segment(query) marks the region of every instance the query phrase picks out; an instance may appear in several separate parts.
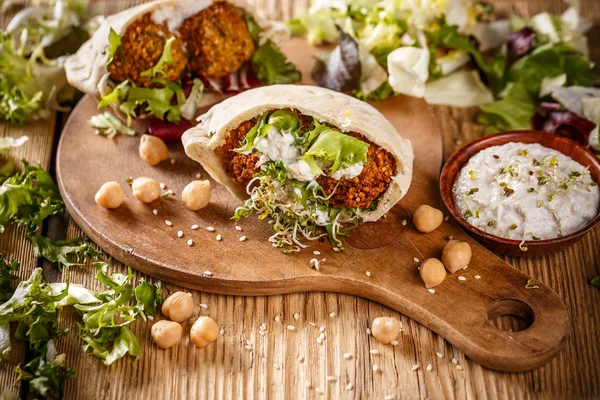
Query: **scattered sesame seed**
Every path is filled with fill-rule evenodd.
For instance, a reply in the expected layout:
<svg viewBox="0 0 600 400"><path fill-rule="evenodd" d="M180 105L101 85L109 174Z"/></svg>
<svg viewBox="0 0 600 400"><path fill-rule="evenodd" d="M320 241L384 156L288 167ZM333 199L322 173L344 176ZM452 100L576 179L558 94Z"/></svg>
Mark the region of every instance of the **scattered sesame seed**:
<svg viewBox="0 0 600 400"><path fill-rule="evenodd" d="M335 252L339 252L340 250L340 248L338 247L333 247L333 251Z"/></svg>
<svg viewBox="0 0 600 400"><path fill-rule="evenodd" d="M252 346L248 345L244 346L247 350L252 350Z"/></svg>
<svg viewBox="0 0 600 400"><path fill-rule="evenodd" d="M305 387L310 388L311 386L311 384L309 380L306 380L305 383Z"/></svg>
<svg viewBox="0 0 600 400"><path fill-rule="evenodd" d="M272 225L276 222L273 220L269 220L268 223L270 225Z"/></svg>
<svg viewBox="0 0 600 400"><path fill-rule="evenodd" d="M449 219L449 215L448 215L443 219L446 221L450 220Z"/></svg>
<svg viewBox="0 0 600 400"><path fill-rule="evenodd" d="M259 327L259 329L264 331L265 330L267 329L267 325L264 323L262 323Z"/></svg>
<svg viewBox="0 0 600 400"><path fill-rule="evenodd" d="M265 336L265 331L259 331L258 333L260 334L258 335Z"/></svg>
<svg viewBox="0 0 600 400"><path fill-rule="evenodd" d="M332 376L327 376L326 379L328 382L335 382L337 380L336 377Z"/></svg>
<svg viewBox="0 0 600 400"><path fill-rule="evenodd" d="M174 195L175 194L173 190L170 189L166 192L170 195Z"/></svg>
<svg viewBox="0 0 600 400"><path fill-rule="evenodd" d="M413 372L418 370L420 368L418 364L417 366L416 364L411 368L411 372L412 370Z"/></svg>
<svg viewBox="0 0 600 400"><path fill-rule="evenodd" d="M177 235L179 238L183 237L184 234L183 231L179 230L177 233Z"/></svg>
<svg viewBox="0 0 600 400"><path fill-rule="evenodd" d="M469 267L468 266L467 264L466 266L461 269L465 270Z"/></svg>
<svg viewBox="0 0 600 400"><path fill-rule="evenodd" d="M463 367L461 365L457 365L456 368L458 370L463 370Z"/></svg>
<svg viewBox="0 0 600 400"><path fill-rule="evenodd" d="M374 364L372 367L373 372L377 372L380 371L380 368L378 364Z"/></svg>
<svg viewBox="0 0 600 400"><path fill-rule="evenodd" d="M343 356L344 359L348 360L352 358L354 356L350 353L344 353Z"/></svg>
<svg viewBox="0 0 600 400"><path fill-rule="evenodd" d="M433 294L435 293L435 289L428 289L428 293L429 292Z"/></svg>
<svg viewBox="0 0 600 400"><path fill-rule="evenodd" d="M148 315L147 318L149 320L154 320L154 317L152 315Z"/></svg>
<svg viewBox="0 0 600 400"><path fill-rule="evenodd" d="M414 257L413 259L415 263L419 263L420 262L419 258Z"/></svg>
<svg viewBox="0 0 600 400"><path fill-rule="evenodd" d="M319 333L320 331L321 333L325 331L325 327L323 326L322 325L319 329Z"/></svg>
<svg viewBox="0 0 600 400"><path fill-rule="evenodd" d="M371 329L370 328L366 328L366 332L369 336L371 333Z"/></svg>
<svg viewBox="0 0 600 400"><path fill-rule="evenodd" d="M288 330L292 331L296 329L295 326L291 325L288 325L287 328Z"/></svg>
<svg viewBox="0 0 600 400"><path fill-rule="evenodd" d="M329 315L329 317L333 318L334 316L335 318L336 313L335 312L331 312Z"/></svg>
<svg viewBox="0 0 600 400"><path fill-rule="evenodd" d="M209 307L207 306L209 305L205 304L201 303L203 304L199 304L200 307L206 309Z"/></svg>
<svg viewBox="0 0 600 400"><path fill-rule="evenodd" d="M193 244L193 240L191 239L190 238L187 242L188 247L189 246L192 246Z"/></svg>
<svg viewBox="0 0 600 400"><path fill-rule="evenodd" d="M239 241L243 242L247 240L247 237L245 236L241 236L239 239Z"/></svg>
<svg viewBox="0 0 600 400"><path fill-rule="evenodd" d="M458 277L457 279L461 281L466 281L466 277L462 276L458 276Z"/></svg>
<svg viewBox="0 0 600 400"><path fill-rule="evenodd" d="M280 322L281 321L281 317L278 315L277 314L274 318L274 319L276 322Z"/></svg>
<svg viewBox="0 0 600 400"><path fill-rule="evenodd" d="M366 271L365 274L368 278L369 277L371 276L371 272L370 271Z"/></svg>
<svg viewBox="0 0 600 400"><path fill-rule="evenodd" d="M427 371L432 371L433 368L431 364L428 364L426 368Z"/></svg>
<svg viewBox="0 0 600 400"><path fill-rule="evenodd" d="M316 324L313 322L308 322L309 325L313 327L316 327Z"/></svg>
<svg viewBox="0 0 600 400"><path fill-rule="evenodd" d="M451 361L453 364L457 364L457 359L456 358L452 358Z"/></svg>
<svg viewBox="0 0 600 400"><path fill-rule="evenodd" d="M221 334L219 335L224 335L225 331L224 329L220 329L219 333Z"/></svg>
<svg viewBox="0 0 600 400"><path fill-rule="evenodd" d="M163 183L160 183L160 187L161 189L165 189L166 187L167 186Z"/></svg>
<svg viewBox="0 0 600 400"><path fill-rule="evenodd" d="M216 237L216 239L217 241L221 241L222 239L222 235L218 234Z"/></svg>
<svg viewBox="0 0 600 400"><path fill-rule="evenodd" d="M319 388L317 388L316 387L315 392L319 394L323 394L323 390Z"/></svg>
<svg viewBox="0 0 600 400"><path fill-rule="evenodd" d="M436 352L436 356L441 359L443 358L443 354L439 352Z"/></svg>
<svg viewBox="0 0 600 400"><path fill-rule="evenodd" d="M236 225L235 228L237 231L242 231L242 230L241 226Z"/></svg>
<svg viewBox="0 0 600 400"><path fill-rule="evenodd" d="M384 400L393 400L393 396L391 395L385 395L384 398Z"/></svg>
<svg viewBox="0 0 600 400"><path fill-rule="evenodd" d="M352 383L349 383L346 387L347 390L349 391L353 390L354 387Z"/></svg>
<svg viewBox="0 0 600 400"><path fill-rule="evenodd" d="M214 232L215 230L215 228L211 226L207 227L206 230L210 232Z"/></svg>
<svg viewBox="0 0 600 400"><path fill-rule="evenodd" d="M394 340L389 343L393 346L395 346L399 344L398 340Z"/></svg>
<svg viewBox="0 0 600 400"><path fill-rule="evenodd" d="M379 354L378 350L375 349L371 349L369 352L370 354L375 355Z"/></svg>
<svg viewBox="0 0 600 400"><path fill-rule="evenodd" d="M191 227L192 230L196 230L200 227L196 224L195 224L191 226Z"/></svg>
<svg viewBox="0 0 600 400"><path fill-rule="evenodd" d="M247 339L246 342L247 345L251 345L252 344L251 340Z"/></svg>
<svg viewBox="0 0 600 400"><path fill-rule="evenodd" d="M481 276L479 275L474 275L474 278L477 279L481 279Z"/></svg>
<svg viewBox="0 0 600 400"><path fill-rule="evenodd" d="M315 250L314 252L313 250L313 254L316 255L320 255L321 254L320 251Z"/></svg>
<svg viewBox="0 0 600 400"><path fill-rule="evenodd" d="M158 215L158 210L157 209L153 209L152 212L155 216Z"/></svg>
<svg viewBox="0 0 600 400"><path fill-rule="evenodd" d="M280 365L276 363L275 364L274 362L273 367L278 370L280 369Z"/></svg>
<svg viewBox="0 0 600 400"><path fill-rule="evenodd" d="M299 318L299 313L295 313L293 316L295 320L298 320Z"/></svg>
<svg viewBox="0 0 600 400"><path fill-rule="evenodd" d="M320 337L319 336L316 340L316 341L318 344L322 344L322 343L324 339Z"/></svg>
<svg viewBox="0 0 600 400"><path fill-rule="evenodd" d="M403 220L402 223L403 226L405 226L409 223L408 222L407 220Z"/></svg>
<svg viewBox="0 0 600 400"><path fill-rule="evenodd" d="M197 173L196 176L197 179L200 179L202 177L201 173Z"/></svg>
<svg viewBox="0 0 600 400"><path fill-rule="evenodd" d="M175 159L171 159L170 162L171 164L175 164L176 162L176 160Z"/></svg>
<svg viewBox="0 0 600 400"><path fill-rule="evenodd" d="M212 276L213 275L212 272L208 271L204 271L203 274L208 276Z"/></svg>
<svg viewBox="0 0 600 400"><path fill-rule="evenodd" d="M299 358L298 356L298 361L299 363L303 363L305 360L304 356L300 356Z"/></svg>
<svg viewBox="0 0 600 400"><path fill-rule="evenodd" d="M171 221L167 220L165 220L165 224L168 226L172 226L173 224Z"/></svg>
<svg viewBox="0 0 600 400"><path fill-rule="evenodd" d="M319 338L324 339L325 337L325 333L320 333Z"/></svg>

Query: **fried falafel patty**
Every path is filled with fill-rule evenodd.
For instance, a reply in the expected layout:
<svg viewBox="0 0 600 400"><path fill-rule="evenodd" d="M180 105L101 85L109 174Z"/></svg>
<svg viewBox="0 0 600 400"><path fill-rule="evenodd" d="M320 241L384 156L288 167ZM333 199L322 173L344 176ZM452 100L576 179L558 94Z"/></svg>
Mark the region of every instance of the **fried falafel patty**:
<svg viewBox="0 0 600 400"><path fill-rule="evenodd" d="M391 153L370 141L361 134L354 132L345 133L369 144L367 155L367 162L359 175L351 179L343 179L339 180L323 175L315 179L329 197L329 203L332 208L359 208L363 209L370 208L375 200L386 191L396 171L396 160ZM246 186L256 175L260 170L258 163L261 157L257 154L244 154L238 153L232 150L242 147L241 143L256 123L252 121L246 121L236 128L232 130L221 148L223 162L227 173L231 176L240 184ZM305 130L310 126L313 118L299 114Z"/></svg>
<svg viewBox="0 0 600 400"><path fill-rule="evenodd" d="M255 45L241 12L236 6L224 1L219 1L184 21L179 30L189 55L189 67L192 72L205 77L215 79L220 79L240 69L252 56L255 50Z"/></svg>
<svg viewBox="0 0 600 400"><path fill-rule="evenodd" d="M172 64L165 64L164 69L166 73L165 79L172 81L177 80L186 67L186 57L181 39L176 35L170 32L166 25L154 23L151 19L151 13L147 13L128 26L121 39L121 45L117 50L112 61L109 66L109 71L113 80L120 82L128 79L139 86L148 87L152 86L150 77L141 76L141 73L154 67L161 57L166 43L172 36L176 38L171 47Z"/></svg>

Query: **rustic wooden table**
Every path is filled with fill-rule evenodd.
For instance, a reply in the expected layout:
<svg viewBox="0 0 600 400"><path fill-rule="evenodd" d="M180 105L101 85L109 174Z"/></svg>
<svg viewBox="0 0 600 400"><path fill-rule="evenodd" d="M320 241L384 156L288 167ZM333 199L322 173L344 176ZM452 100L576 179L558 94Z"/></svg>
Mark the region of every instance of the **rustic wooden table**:
<svg viewBox="0 0 600 400"><path fill-rule="evenodd" d="M487 370L465 358L463 354L425 327L390 309L360 298L330 293L308 293L263 297L244 297L217 295L196 291L192 293L196 306L195 315L209 315L221 324L226 333L204 351L188 345L188 338L171 351L162 351L150 343L150 323L137 322L132 328L142 344L142 356L136 361L126 358L109 367L81 352L81 340L73 333L58 341L58 351L67 353L67 362L78 374L65 388L66 398L88 399L249 398L319 397L315 389L322 389L328 398L382 398L387 395L399 398L590 398L600 396L600 292L588 283L590 277L600 273L600 229L596 229L569 250L536 259L508 259L514 266L550 286L564 299L571 317L571 331L565 349L550 363L534 371L509 374ZM18 156L53 170L56 145L66 115L56 114L47 120L25 124L22 128L0 123L0 136L28 135L31 142L14 152ZM446 107L432 107L443 136L446 159L458 146L481 136L482 128L473 122L476 111ZM43 266L47 280L67 279L56 268L35 258L22 230L10 227L0 237L0 252L21 261L20 275L25 279L36 266ZM541 11L560 12L567 7L559 0L495 0L499 15L532 15ZM397 346L382 346L365 332L373 318L384 315L399 318L404 326ZM253 0L254 6L262 16L285 20L306 10L309 0ZM7 388L25 398L28 390L15 381L14 367L29 357L24 344L16 342L9 362L0 363L0 389ZM589 37L593 60L600 61L600 1L581 0L582 14L597 22ZM55 239L79 236L83 232L65 216L51 220L43 233ZM95 10L106 15L133 6L137 0L117 1L95 2ZM69 281L97 287L91 268L72 268L68 275ZM60 318L60 326L76 331L74 315L64 312ZM321 326L325 327L326 339L321 346L316 341ZM126 266L114 261L112 270L123 271ZM266 335L259 335L259 325L267 324ZM166 284L166 293L182 289ZM459 371L451 361L453 357L464 369ZM292 332L284 328L293 323L298 329ZM350 360L343 359L344 353L354 354ZM415 373L411 369L414 364L422 366ZM380 371L373 372L373 364L380 365ZM434 368L430 371L424 370L427 363ZM9 15L1 18L5 25Z"/></svg>

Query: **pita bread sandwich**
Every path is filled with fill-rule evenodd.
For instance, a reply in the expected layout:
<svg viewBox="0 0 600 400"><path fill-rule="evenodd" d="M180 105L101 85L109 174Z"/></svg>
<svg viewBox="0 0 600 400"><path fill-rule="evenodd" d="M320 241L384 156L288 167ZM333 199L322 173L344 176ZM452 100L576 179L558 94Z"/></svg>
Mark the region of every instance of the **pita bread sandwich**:
<svg viewBox="0 0 600 400"><path fill-rule="evenodd" d="M244 201L244 205L238 208L233 218L240 219L255 214L271 224L275 234L269 239L274 245L291 250L301 250L308 241L327 236L334 247L344 248L339 236L347 234L346 226L364 221L376 221L404 197L411 183L413 164L413 153L410 141L402 137L385 117L372 106L347 95L323 88L311 86L277 85L248 90L213 107L201 117L197 126L185 132L182 138L187 155L201 164L214 180L226 186L233 195Z"/></svg>

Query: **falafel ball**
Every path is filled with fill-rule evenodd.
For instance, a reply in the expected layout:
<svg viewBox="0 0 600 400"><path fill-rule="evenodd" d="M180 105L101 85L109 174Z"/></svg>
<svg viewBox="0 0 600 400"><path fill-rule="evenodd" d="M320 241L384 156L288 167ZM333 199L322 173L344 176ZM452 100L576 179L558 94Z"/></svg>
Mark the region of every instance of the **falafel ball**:
<svg viewBox="0 0 600 400"><path fill-rule="evenodd" d="M152 77L142 77L141 73L155 66L161 57L167 40L174 36L175 40L171 47L172 64L165 64L164 69L167 74L163 77L170 81L177 80L186 67L186 57L181 39L176 35L170 32L166 25L153 22L151 18L151 13L147 13L128 26L121 39L121 45L117 50L112 61L109 66L109 71L113 80L120 82L129 79L137 85L145 87L153 86L150 82Z"/></svg>
<svg viewBox="0 0 600 400"><path fill-rule="evenodd" d="M255 44L240 10L236 6L225 1L219 1L185 20L179 30L189 55L189 67L192 72L198 75L214 79L220 79L240 69L252 56L255 50Z"/></svg>

